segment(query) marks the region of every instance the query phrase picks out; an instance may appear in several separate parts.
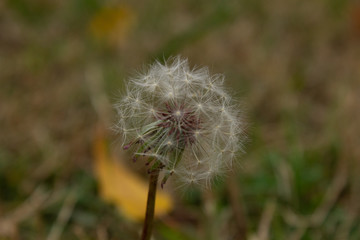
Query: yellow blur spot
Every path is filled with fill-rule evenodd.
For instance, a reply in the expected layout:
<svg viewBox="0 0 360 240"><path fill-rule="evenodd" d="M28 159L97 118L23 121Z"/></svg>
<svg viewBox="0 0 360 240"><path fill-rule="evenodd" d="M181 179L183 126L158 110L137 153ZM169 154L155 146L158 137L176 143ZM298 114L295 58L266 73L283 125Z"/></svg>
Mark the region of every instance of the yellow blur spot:
<svg viewBox="0 0 360 240"><path fill-rule="evenodd" d="M119 211L131 220L140 220L144 219L147 199L148 183L136 175L129 169L122 165L119 160L110 157L107 150L107 146L103 134L99 134L96 139L94 144L95 166L95 171L100 187L100 193L103 199L111 203L115 204ZM160 189L159 188L156 196L155 211L155 216L163 215L167 213L172 209L173 204L169 195Z"/></svg>
<svg viewBox="0 0 360 240"><path fill-rule="evenodd" d="M120 6L106 7L102 8L91 20L90 25L90 30L92 34L95 38L108 43L116 45L123 45L126 41L131 29L132 29L135 24L135 15L131 8L126 6L118 5Z"/></svg>

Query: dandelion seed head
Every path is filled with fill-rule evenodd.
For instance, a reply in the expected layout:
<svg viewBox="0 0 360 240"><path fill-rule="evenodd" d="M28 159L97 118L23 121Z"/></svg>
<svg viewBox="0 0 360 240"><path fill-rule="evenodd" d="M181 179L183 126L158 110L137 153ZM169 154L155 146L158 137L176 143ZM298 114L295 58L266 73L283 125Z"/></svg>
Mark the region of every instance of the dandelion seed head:
<svg viewBox="0 0 360 240"><path fill-rule="evenodd" d="M162 185L166 183L167 179L171 176L177 177L184 185L210 186L213 179L232 167L237 152L242 149L243 134L243 126L238 107L232 104L232 100L223 86L224 76L220 74L211 75L207 68L190 69L187 59L176 57L163 64L157 62L150 66L149 70L130 80L127 85L126 95L116 104L119 120L116 128L124 140L123 149L133 151L135 160L143 158L150 170L161 170L164 174Z"/></svg>

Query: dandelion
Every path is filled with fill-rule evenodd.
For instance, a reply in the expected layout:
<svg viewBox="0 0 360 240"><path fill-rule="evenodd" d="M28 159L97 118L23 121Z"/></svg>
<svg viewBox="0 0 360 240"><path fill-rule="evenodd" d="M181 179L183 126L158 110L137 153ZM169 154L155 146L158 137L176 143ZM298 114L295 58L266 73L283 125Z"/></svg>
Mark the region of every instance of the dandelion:
<svg viewBox="0 0 360 240"><path fill-rule="evenodd" d="M215 177L220 175L233 166L233 162L238 151L242 149L241 144L243 129L239 110L223 87L224 76L220 74L210 75L208 68L191 69L186 59L176 57L163 64L157 62L150 66L149 70L130 80L127 86L126 94L116 106L119 117L117 128L124 140L123 149L133 151L133 162L141 159L148 168L148 173L157 177L151 181L157 182L159 172L163 173L161 188L170 177L176 177L182 182L181 186L194 185L209 187Z"/></svg>

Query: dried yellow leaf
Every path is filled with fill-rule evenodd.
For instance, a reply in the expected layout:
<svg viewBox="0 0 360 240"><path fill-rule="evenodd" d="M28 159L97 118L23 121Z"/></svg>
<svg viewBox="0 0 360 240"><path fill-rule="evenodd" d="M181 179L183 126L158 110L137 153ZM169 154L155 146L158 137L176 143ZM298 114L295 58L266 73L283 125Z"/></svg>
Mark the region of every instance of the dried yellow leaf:
<svg viewBox="0 0 360 240"><path fill-rule="evenodd" d="M94 146L95 160L95 172L96 172L100 187L100 193L103 199L112 203L128 218L134 220L142 220L145 215L148 185L145 181L137 176L115 159L110 157L108 153L106 143L104 138L100 137L95 142ZM158 188L155 207L155 216L164 215L172 209L172 202L170 196Z"/></svg>
<svg viewBox="0 0 360 240"><path fill-rule="evenodd" d="M119 5L121 6L106 7L102 8L91 20L90 25L90 30L93 36L98 39L106 42L111 44L120 45L124 44L131 29L134 25L135 21L135 15L131 8L125 6Z"/></svg>

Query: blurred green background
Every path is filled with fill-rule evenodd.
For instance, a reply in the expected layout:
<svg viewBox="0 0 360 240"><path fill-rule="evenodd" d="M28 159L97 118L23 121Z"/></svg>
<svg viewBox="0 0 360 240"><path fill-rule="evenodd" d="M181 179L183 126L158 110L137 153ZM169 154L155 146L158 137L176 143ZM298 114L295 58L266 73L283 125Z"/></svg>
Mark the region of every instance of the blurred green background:
<svg viewBox="0 0 360 240"><path fill-rule="evenodd" d="M189 193L170 191L175 201L173 212L156 220L154 239L184 240L207 239L240 239L245 234L250 240L281 239L360 239L360 2L348 0L318 0L314 1L292 0L207 0L189 1L143 0L131 1L71 0L2 0L0 7L0 239L49 239L137 239L142 224L128 219L101 198L94 169L93 143L96 130L100 124L108 129L115 123L115 113L111 106L121 95L125 80L146 64L179 54L190 59L191 65L209 66L212 73L223 72L226 76L226 85L241 102L247 119L249 140L246 145L246 154L239 157L241 167L227 177L216 183L212 191L193 190ZM116 150L117 136L108 130L108 139L110 148ZM130 164L136 172L140 170Z"/></svg>

